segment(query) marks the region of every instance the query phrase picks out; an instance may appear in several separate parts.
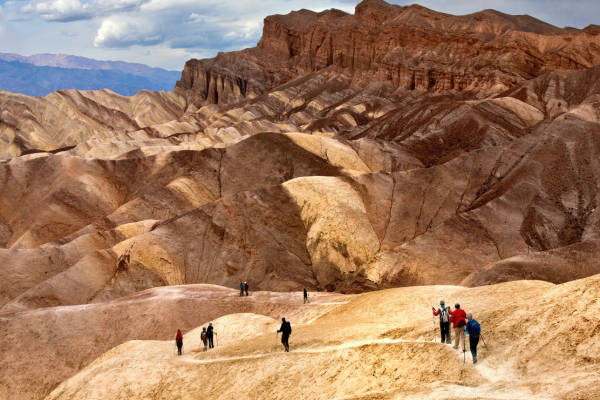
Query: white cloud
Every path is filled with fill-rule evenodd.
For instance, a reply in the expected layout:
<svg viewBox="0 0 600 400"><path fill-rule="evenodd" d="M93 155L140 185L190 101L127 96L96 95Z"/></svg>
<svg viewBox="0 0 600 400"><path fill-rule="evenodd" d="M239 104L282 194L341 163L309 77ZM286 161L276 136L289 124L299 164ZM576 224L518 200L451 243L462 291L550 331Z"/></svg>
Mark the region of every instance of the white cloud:
<svg viewBox="0 0 600 400"><path fill-rule="evenodd" d="M94 39L94 46L99 47L119 48L128 47L135 45L150 46L158 44L162 42L162 35L154 30L151 26L145 25L145 29L139 29L137 24L118 18L114 18L103 21Z"/></svg>
<svg viewBox="0 0 600 400"><path fill-rule="evenodd" d="M69 22L81 20L87 20L126 12L139 11L142 5L147 3L151 0L94 0L90 2L83 2L79 0L32 0L23 2L12 1L7 4L16 9L19 14L38 16L46 21L59 22Z"/></svg>

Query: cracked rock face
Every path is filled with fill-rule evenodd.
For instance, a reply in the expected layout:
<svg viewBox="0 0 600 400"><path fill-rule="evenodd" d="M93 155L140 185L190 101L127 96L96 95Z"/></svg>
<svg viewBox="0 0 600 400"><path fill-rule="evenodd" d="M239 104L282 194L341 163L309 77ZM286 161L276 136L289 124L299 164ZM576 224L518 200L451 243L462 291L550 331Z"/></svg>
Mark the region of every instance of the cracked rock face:
<svg viewBox="0 0 600 400"><path fill-rule="evenodd" d="M107 91L59 91L41 99L0 92L0 318L63 310L75 313L158 287L203 284L235 288L244 280L253 289L284 293L302 290L357 293L394 287L449 284L473 287L531 278L557 284L600 274L596 261L600 239L598 206L600 174L600 48L597 27L560 29L526 16L511 16L488 10L460 17L435 12L419 6L398 7L376 0L360 2L353 16L334 9L318 13L305 10L266 18L263 37L256 48L188 62L173 93L142 92L126 98ZM132 333L111 339L111 346L72 360L65 354L62 374L48 378L41 391L18 397L30 375L11 389L7 398L40 398L111 347L135 337ZM143 338L163 338L157 333Z"/></svg>

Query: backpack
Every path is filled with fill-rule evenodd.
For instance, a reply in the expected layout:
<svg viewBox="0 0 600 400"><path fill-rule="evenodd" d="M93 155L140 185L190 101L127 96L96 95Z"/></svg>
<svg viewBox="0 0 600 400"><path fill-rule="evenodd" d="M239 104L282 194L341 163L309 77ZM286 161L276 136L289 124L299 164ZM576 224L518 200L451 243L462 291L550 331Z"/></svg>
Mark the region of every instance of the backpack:
<svg viewBox="0 0 600 400"><path fill-rule="evenodd" d="M203 331L201 334L201 340L204 340L202 341L206 340L207 334L206 336L206 331Z"/></svg>
<svg viewBox="0 0 600 400"><path fill-rule="evenodd" d="M473 336L474 337L478 337L480 336L481 328L480 324L476 321L475 320L471 320L471 322L469 330L469 334Z"/></svg>
<svg viewBox="0 0 600 400"><path fill-rule="evenodd" d="M456 324L457 329L458 328L461 328L465 326L466 324L466 323L464 319L460 319Z"/></svg>
<svg viewBox="0 0 600 400"><path fill-rule="evenodd" d="M440 318L441 322L445 323L449 322L449 314L447 309L445 308L440 310Z"/></svg>
<svg viewBox="0 0 600 400"><path fill-rule="evenodd" d="M286 330L287 332L285 333L291 334L292 332L292 330L290 322L285 322L287 323Z"/></svg>

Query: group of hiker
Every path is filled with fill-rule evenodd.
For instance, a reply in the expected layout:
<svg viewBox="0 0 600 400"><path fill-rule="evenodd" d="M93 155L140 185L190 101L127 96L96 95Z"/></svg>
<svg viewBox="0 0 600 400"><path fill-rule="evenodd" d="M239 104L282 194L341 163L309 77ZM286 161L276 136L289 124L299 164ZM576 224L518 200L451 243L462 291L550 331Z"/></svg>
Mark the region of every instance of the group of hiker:
<svg viewBox="0 0 600 400"><path fill-rule="evenodd" d="M204 345L203 351L205 352L209 349L214 348L214 336L218 334L214 329L211 321L208 327L203 327L201 334L201 340ZM282 317L282 323L280 328L276 333L282 333L281 342L284 346L285 352L289 352L289 337L292 332L291 324ZM180 329L178 329L176 335L175 342L176 340L177 351L178 355L183 355L183 336Z"/></svg>
<svg viewBox="0 0 600 400"><path fill-rule="evenodd" d="M240 297L243 297L245 291L245 296L249 296L248 291L249 287L247 283L248 282L244 282L239 284L240 293Z"/></svg>
<svg viewBox="0 0 600 400"><path fill-rule="evenodd" d="M455 309L445 305L445 301L441 299L439 308L432 307L433 315L439 317L440 330L442 343L452 344L452 337L454 334L454 349L462 349L466 353L465 337L469 336L470 351L473 359L473 364L477 363L477 348L481 335L481 326L473 317L471 313L466 313L461 307L459 303L455 303ZM292 328L290 322L283 317L281 327L277 330L277 334L281 333L281 343L283 344L285 352L289 352L289 338L292 332ZM204 351L214 348L213 338L217 333L215 332L211 322L207 328L203 326L201 334L201 339L204 345ZM183 337L179 328L176 335L176 345L178 350L178 354L181 355L183 346ZM245 282L240 284L240 296L244 295L248 296L248 284ZM307 289L304 288L303 295L304 299L304 303L309 302Z"/></svg>
<svg viewBox="0 0 600 400"><path fill-rule="evenodd" d="M203 326L201 334L201 340L204 345L203 351L207 351L207 348L211 349L214 348L213 337L217 334L210 322L208 328L204 327ZM292 332L291 324L282 317L282 323L279 330L277 330L277 334L281 333L281 342L284 346L284 351L289 353L289 337ZM183 341L183 337L181 332L178 328L176 336L176 344L178 352L178 355L182 355ZM245 291L245 295L248 296L248 284L245 282L239 284L240 296L243 297ZM308 292L306 288L303 289L304 304L309 303L308 296Z"/></svg>
<svg viewBox="0 0 600 400"><path fill-rule="evenodd" d="M469 336L470 351L473 359L473 364L477 363L477 348L481 334L481 326L473 317L471 313L467 313L461 308L459 303L456 302L454 312L450 307L445 305L445 301L441 299L439 308L432 307L433 315L439 317L440 322L441 342L443 343L452 344L452 334L454 334L454 349L462 349L464 353L466 351L465 342L465 336ZM452 324L452 332L449 326Z"/></svg>
<svg viewBox="0 0 600 400"><path fill-rule="evenodd" d="M206 352L210 347L210 349L214 348L214 336L218 334L214 329L211 321L208 327L203 327L200 337L204 345L203 351ZM176 335L176 343L178 355L182 355L183 343L183 337L179 328Z"/></svg>

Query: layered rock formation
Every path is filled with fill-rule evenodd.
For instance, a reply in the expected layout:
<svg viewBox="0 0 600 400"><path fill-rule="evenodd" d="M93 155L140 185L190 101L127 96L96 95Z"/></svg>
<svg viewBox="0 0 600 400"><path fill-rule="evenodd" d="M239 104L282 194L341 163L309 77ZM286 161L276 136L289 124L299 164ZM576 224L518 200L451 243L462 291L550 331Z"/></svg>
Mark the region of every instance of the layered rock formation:
<svg viewBox="0 0 600 400"><path fill-rule="evenodd" d="M111 139L90 140L57 154L37 153L19 157L2 166L2 226L6 260L39 257L37 247L52 248L67 262L41 258L42 266L30 270L25 282L20 267L2 270L5 284L3 305L10 309L98 302L159 285L206 283L234 286L242 279L263 290L295 290L305 286L313 289L349 291L437 283L442 275L447 283L482 284L510 279L510 275L493 272L514 257L525 257L515 278L540 277L555 283L596 273L595 265L575 266L559 256L552 270L534 254L597 240L596 194L597 182L596 155L598 67L583 71L555 72L522 84L494 98L463 100L443 95L426 94L415 99L410 93L395 94L382 83L353 86L331 70L312 74L251 101L232 106L209 106L175 120L141 130L116 132ZM127 224L143 224L146 228L118 240L94 242L101 232L112 232ZM86 246L70 257L73 240Z"/></svg>
<svg viewBox="0 0 600 400"><path fill-rule="evenodd" d="M560 29L526 15L514 16L490 10L462 16L454 16L433 11L418 5L402 7L388 4L381 0L365 0L358 5L354 16L334 9L318 13L307 10L267 17L264 22L264 32L257 48L219 55L213 60L192 60L186 64L181 80L176 84L176 92L187 97L188 101L197 107L206 104L226 104L254 97L294 78L330 67L338 68L351 74L353 82L388 82L398 89L424 91L468 91L482 93L497 93L525 80L559 69L585 69L600 63L600 38L594 25L582 30L571 28Z"/></svg>

